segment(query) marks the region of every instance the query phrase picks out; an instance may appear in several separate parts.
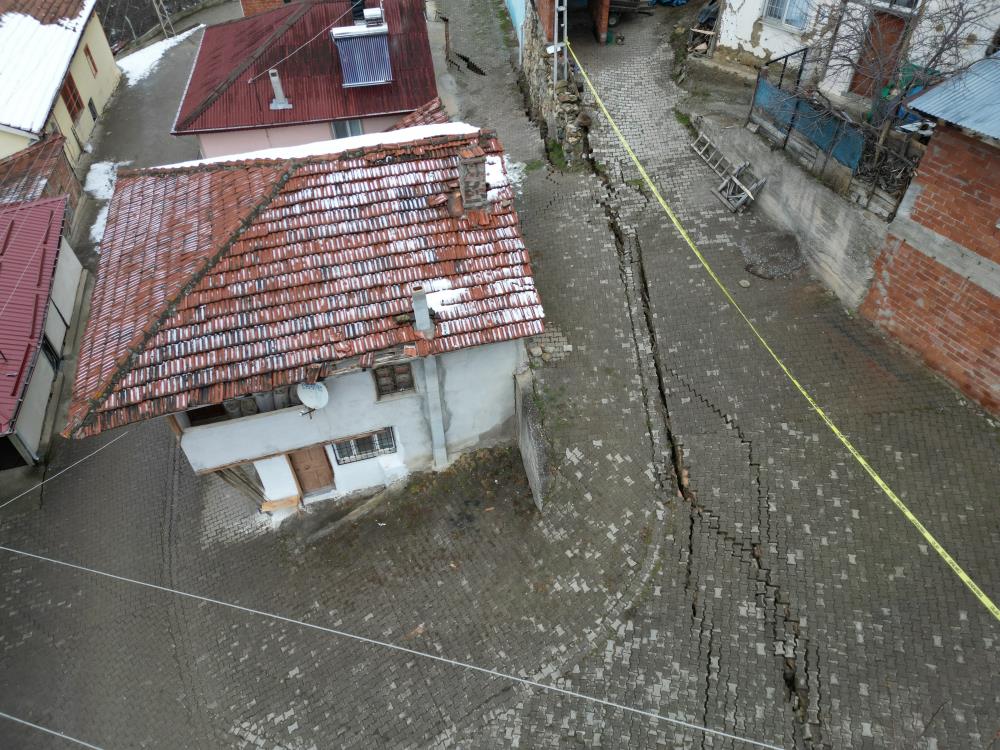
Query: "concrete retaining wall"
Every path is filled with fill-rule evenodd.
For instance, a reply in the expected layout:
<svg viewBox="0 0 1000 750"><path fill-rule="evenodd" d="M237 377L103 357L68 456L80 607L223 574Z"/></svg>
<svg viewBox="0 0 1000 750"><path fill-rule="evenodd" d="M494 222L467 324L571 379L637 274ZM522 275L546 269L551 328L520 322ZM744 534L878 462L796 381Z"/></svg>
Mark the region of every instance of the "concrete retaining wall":
<svg viewBox="0 0 1000 750"><path fill-rule="evenodd" d="M515 375L515 406L518 444L528 482L531 489L534 501L539 510L543 510L544 499L551 483L551 472L549 464L547 449L548 444L542 428L541 417L534 398L533 377L531 369L525 368Z"/></svg>
<svg viewBox="0 0 1000 750"><path fill-rule="evenodd" d="M864 299L874 274L874 262L885 240L887 229L886 222L848 201L821 183L782 151L773 151L763 139L738 125L722 125L712 117L696 117L695 123L732 162L750 161L754 174L767 178L767 182L751 210L759 211L798 238L803 256L812 272L850 309L856 309Z"/></svg>

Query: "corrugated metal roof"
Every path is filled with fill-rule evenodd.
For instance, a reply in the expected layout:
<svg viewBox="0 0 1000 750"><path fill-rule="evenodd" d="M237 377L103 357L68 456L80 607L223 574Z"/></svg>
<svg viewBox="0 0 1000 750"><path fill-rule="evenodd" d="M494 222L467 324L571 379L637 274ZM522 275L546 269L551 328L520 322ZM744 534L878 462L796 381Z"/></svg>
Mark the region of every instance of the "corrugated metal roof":
<svg viewBox="0 0 1000 750"><path fill-rule="evenodd" d="M299 382L331 374L340 362L394 348L414 357L540 334L543 315L513 203L513 191L502 165L502 146L491 131L454 132L457 126L438 126L443 134L407 141L400 130L384 141L337 154L281 159L227 157L226 161L119 173L102 247L91 315L82 343L67 432L81 437L140 420ZM487 157L488 207L460 213L459 163L463 153ZM429 292L450 291L435 309L435 338L419 337L412 323L412 287L419 283Z"/></svg>
<svg viewBox="0 0 1000 750"><path fill-rule="evenodd" d="M19 402L28 383L29 375L42 340L47 306L59 250L66 199L61 197L0 208L0 326L0 435L12 430Z"/></svg>
<svg viewBox="0 0 1000 750"><path fill-rule="evenodd" d="M26 148L0 160L0 206L15 203L34 201L42 197L63 153L64 138L60 135L53 135Z"/></svg>
<svg viewBox="0 0 1000 750"><path fill-rule="evenodd" d="M989 137L1000 139L1000 52L991 57L980 60L964 70L910 100L908 106L920 112Z"/></svg>
<svg viewBox="0 0 1000 750"><path fill-rule="evenodd" d="M51 0L47 2L31 2L27 0L0 0L0 124L29 133L40 133L60 90L82 34L97 0Z"/></svg>
<svg viewBox="0 0 1000 750"><path fill-rule="evenodd" d="M177 134L255 128L410 112L437 95L433 65L421 0L395 0L385 7L389 58L394 80L384 85L345 88L337 47L326 29L332 25L351 25L350 0L329 0L325 2L293 3L270 12L206 28L173 131ZM271 110L269 105L273 95L266 71L305 43L305 47L278 66L282 85L292 109Z"/></svg>

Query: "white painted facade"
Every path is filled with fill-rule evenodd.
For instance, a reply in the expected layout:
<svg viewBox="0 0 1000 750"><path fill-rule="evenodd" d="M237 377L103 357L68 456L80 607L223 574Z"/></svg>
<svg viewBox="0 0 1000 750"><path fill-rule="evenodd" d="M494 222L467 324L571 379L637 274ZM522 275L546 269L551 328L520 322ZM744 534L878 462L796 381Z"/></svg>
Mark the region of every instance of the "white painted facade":
<svg viewBox="0 0 1000 750"><path fill-rule="evenodd" d="M27 463L36 463L39 459L39 450L46 437L45 432L48 417L56 407L53 389L57 373L43 352L40 345L14 424L12 443ZM72 325L78 293L85 277L83 268L72 249L62 239L47 308L43 336L58 355L62 356L68 330Z"/></svg>
<svg viewBox="0 0 1000 750"><path fill-rule="evenodd" d="M717 27L718 39L717 50L734 56L742 62L748 62L748 56L762 62L779 57L808 46L812 53L825 55L833 38L835 28L832 19L842 0L743 0L725 3ZM983 18L963 41L958 52L964 65L984 57L989 43L1000 27L1000 2ZM861 17L872 11L886 12L905 18L917 13L921 0L909 9L876 0L869 2L849 3L845 12ZM852 75L849 69L830 72L819 86L829 96L842 96L848 93ZM922 34L931 33L926 21L917 26L911 41L909 57L916 63L921 63L920 56ZM926 0L928 14L941 6L941 0ZM859 56L862 50L858 50L852 55Z"/></svg>
<svg viewBox="0 0 1000 750"><path fill-rule="evenodd" d="M198 139L202 158L208 158L259 151L274 148L282 148L327 141L337 136L332 122L319 122L278 127L258 128L200 133ZM384 132L401 120L406 114L360 118L363 134Z"/></svg>
<svg viewBox="0 0 1000 750"><path fill-rule="evenodd" d="M514 373L526 360L522 341L511 341L470 348L410 362L415 388L409 391L378 397L372 371L359 371L329 378L325 382L330 398L326 406L306 415L300 406L194 427L186 426L184 417L177 418L182 429L181 446L196 472L205 473L240 464L253 463L267 501L303 499L287 453L311 446L323 445L334 474L334 486L327 492L306 496L306 500L335 497L392 484L412 472L442 467L464 451L514 437ZM340 465L331 443L389 427L393 430L395 451ZM434 446L435 424L443 430L444 446Z"/></svg>

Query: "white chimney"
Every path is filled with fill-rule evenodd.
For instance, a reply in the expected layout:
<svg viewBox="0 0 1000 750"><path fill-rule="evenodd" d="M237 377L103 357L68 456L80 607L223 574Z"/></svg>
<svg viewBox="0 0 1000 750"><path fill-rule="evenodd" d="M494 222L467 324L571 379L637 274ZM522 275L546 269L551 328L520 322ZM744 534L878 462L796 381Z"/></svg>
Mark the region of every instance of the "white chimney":
<svg viewBox="0 0 1000 750"><path fill-rule="evenodd" d="M426 339L434 339L435 327L430 317L430 313L425 290L422 285L414 285L411 289L416 331Z"/></svg>
<svg viewBox="0 0 1000 750"><path fill-rule="evenodd" d="M270 69L268 72L274 94L274 98L270 104L270 110L280 110L291 109L292 105L285 96L277 69Z"/></svg>

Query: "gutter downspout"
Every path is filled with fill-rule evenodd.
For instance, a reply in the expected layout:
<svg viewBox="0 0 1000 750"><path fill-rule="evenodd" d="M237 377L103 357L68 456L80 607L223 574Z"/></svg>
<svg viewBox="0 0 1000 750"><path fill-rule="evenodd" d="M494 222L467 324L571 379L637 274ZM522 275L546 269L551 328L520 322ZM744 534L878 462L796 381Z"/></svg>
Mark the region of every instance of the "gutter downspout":
<svg viewBox="0 0 1000 750"><path fill-rule="evenodd" d="M423 367L426 384L426 401L431 434L434 468L440 470L448 464L446 438L443 420L443 409L437 364L435 355L429 355L423 358ZM411 287L416 331L423 338L429 340L434 338L435 330L430 314L425 291L421 285Z"/></svg>

